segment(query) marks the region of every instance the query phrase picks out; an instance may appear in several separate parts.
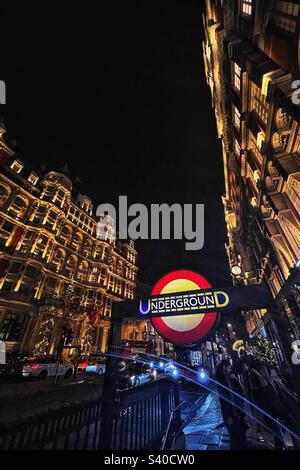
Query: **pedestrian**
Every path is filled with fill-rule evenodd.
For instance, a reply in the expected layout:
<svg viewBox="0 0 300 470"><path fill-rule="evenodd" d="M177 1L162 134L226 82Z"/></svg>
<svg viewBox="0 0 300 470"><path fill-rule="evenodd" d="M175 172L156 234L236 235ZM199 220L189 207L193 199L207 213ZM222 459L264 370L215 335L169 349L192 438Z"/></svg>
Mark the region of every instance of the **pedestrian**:
<svg viewBox="0 0 300 470"><path fill-rule="evenodd" d="M74 381L77 377L78 364L78 360L74 360L73 363L73 379Z"/></svg>
<svg viewBox="0 0 300 470"><path fill-rule="evenodd" d="M117 372L117 386L118 390L124 390L128 388L129 386L129 373L125 361L121 361L118 363Z"/></svg>
<svg viewBox="0 0 300 470"><path fill-rule="evenodd" d="M244 382L246 389L246 393L250 401L254 403L259 408L276 420L280 420L284 419L284 413L278 399L275 387L272 383L266 368L262 366L261 362L250 360L252 359L246 358L243 360L244 378ZM273 433L274 439L275 449L282 449L282 441L278 436L280 432L276 423L273 419L271 419L263 413L259 411L259 415L257 415L257 411L252 414L259 416L258 417L261 424L262 423ZM258 430L262 429L259 425Z"/></svg>
<svg viewBox="0 0 300 470"><path fill-rule="evenodd" d="M129 388L129 381L130 381L128 369L125 361L121 361L118 363L117 370L117 388L118 392L121 392ZM122 402L123 394L121 393L122 394L118 394L117 401L117 406L120 407L119 416L123 417L131 413L131 406L126 405L128 406L123 407Z"/></svg>
<svg viewBox="0 0 300 470"><path fill-rule="evenodd" d="M216 373L216 378L219 383L218 388L220 395L220 401L223 418L230 436L230 446L231 450L244 450L248 449L246 434L248 427L245 419L245 415L241 409L243 405L243 399L234 394L237 393L242 396L243 394L243 390L240 382L237 376L233 373L230 359L225 359L218 365Z"/></svg>

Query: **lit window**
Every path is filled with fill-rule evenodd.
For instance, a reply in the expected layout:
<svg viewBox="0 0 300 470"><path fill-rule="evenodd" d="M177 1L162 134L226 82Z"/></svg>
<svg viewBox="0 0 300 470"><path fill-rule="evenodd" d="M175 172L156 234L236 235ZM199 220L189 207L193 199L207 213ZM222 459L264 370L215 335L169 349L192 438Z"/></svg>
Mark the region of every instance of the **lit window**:
<svg viewBox="0 0 300 470"><path fill-rule="evenodd" d="M235 90L239 92L241 87L241 69L234 61L233 63L233 85L235 89Z"/></svg>
<svg viewBox="0 0 300 470"><path fill-rule="evenodd" d="M8 212L12 213L15 217L19 218L23 217L27 209L29 203L28 202L28 201L19 196L16 196L14 200L11 203L7 211Z"/></svg>
<svg viewBox="0 0 300 470"><path fill-rule="evenodd" d="M240 155L241 148L239 143L237 139L234 139L234 150L237 156L239 157Z"/></svg>
<svg viewBox="0 0 300 470"><path fill-rule="evenodd" d="M299 14L300 9L300 5L292 2L282 1L276 1L272 13L272 24L279 29L291 33L295 33L296 29L297 18Z"/></svg>
<svg viewBox="0 0 300 470"><path fill-rule="evenodd" d="M36 185L37 182L39 178L38 177L35 173L31 173L29 177L28 176L28 180L31 184Z"/></svg>
<svg viewBox="0 0 300 470"><path fill-rule="evenodd" d="M242 0L241 5L241 9L242 13L248 16L251 16L252 14L252 0Z"/></svg>
<svg viewBox="0 0 300 470"><path fill-rule="evenodd" d="M239 111L235 105L233 105L233 121L234 125L238 131L239 129L240 131L240 121L241 115Z"/></svg>
<svg viewBox="0 0 300 470"><path fill-rule="evenodd" d="M266 98L262 93L260 88L252 82L251 83L251 90L250 109L255 111L256 114L265 125L267 124L268 112L268 104L266 100Z"/></svg>
<svg viewBox="0 0 300 470"><path fill-rule="evenodd" d="M11 169L17 173L20 173L24 166L19 160L14 160L10 167Z"/></svg>

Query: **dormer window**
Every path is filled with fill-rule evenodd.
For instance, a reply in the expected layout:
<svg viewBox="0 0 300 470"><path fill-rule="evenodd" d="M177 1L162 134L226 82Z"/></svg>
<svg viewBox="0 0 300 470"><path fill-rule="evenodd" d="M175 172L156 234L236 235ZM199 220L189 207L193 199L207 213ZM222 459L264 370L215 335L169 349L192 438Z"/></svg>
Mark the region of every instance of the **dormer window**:
<svg viewBox="0 0 300 470"><path fill-rule="evenodd" d="M28 180L31 184L36 185L36 182L37 184L39 178L36 174L32 172L28 178Z"/></svg>
<svg viewBox="0 0 300 470"><path fill-rule="evenodd" d="M22 170L24 167L24 165L19 161L21 160L14 160L11 165L10 168L14 171L19 174Z"/></svg>

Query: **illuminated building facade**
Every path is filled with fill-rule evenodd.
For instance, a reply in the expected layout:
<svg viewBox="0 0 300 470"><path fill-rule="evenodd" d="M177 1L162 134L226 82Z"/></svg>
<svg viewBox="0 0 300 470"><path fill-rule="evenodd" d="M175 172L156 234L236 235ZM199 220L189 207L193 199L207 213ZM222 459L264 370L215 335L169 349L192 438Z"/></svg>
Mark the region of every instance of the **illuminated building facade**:
<svg viewBox="0 0 300 470"><path fill-rule="evenodd" d="M283 314L288 318L289 349L292 353L294 341L300 339L299 290L300 230L300 108L292 99L295 88L294 80L299 79L300 51L300 1L254 0L207 0L204 18L205 40L203 46L205 70L212 97L212 105L215 112L218 135L222 142L225 182L225 194L223 199L228 235L227 251L234 284L256 284L267 282L275 298L280 299ZM263 331L277 350L280 362L278 326L268 310L243 313L250 337ZM286 338L285 353L289 353Z"/></svg>
<svg viewBox="0 0 300 470"><path fill-rule="evenodd" d="M0 126L0 157L1 161L0 176L0 339L6 342L7 350L32 351L52 354L57 352L62 343L79 345L86 352L106 351L112 302L134 298L137 272L136 261L137 254L132 241L124 242L115 240L110 226L106 227L106 240L97 238L97 228L100 222L93 215L92 201L86 196L76 193L66 169L47 172L43 169L34 169L19 155L14 152L5 141L5 129Z"/></svg>

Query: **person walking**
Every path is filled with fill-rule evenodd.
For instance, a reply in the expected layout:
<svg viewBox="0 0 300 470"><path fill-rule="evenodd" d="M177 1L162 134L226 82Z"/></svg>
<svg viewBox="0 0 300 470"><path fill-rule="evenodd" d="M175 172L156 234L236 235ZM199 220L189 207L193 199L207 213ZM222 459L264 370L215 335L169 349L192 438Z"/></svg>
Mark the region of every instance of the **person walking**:
<svg viewBox="0 0 300 470"><path fill-rule="evenodd" d="M244 450L248 449L246 434L248 427L245 420L245 415L241 409L243 406L243 402L242 398L237 397L233 392L237 393L242 396L244 393L240 382L237 376L233 373L231 364L229 359L225 359L218 365L215 378L219 383L218 388L220 395L220 400L222 415L230 436L230 446L231 450Z"/></svg>
<svg viewBox="0 0 300 470"><path fill-rule="evenodd" d="M281 405L280 405L276 391L266 370L260 362L250 361L248 357L243 360L244 378L244 382L246 389L246 393L250 401L254 403L258 407L276 420L284 420L284 414ZM275 449L283 449L282 442L279 436L280 432L275 421L262 413L256 411L252 414L257 417L262 425L262 423L274 434L274 439ZM258 426L257 430L261 431L262 427Z"/></svg>

